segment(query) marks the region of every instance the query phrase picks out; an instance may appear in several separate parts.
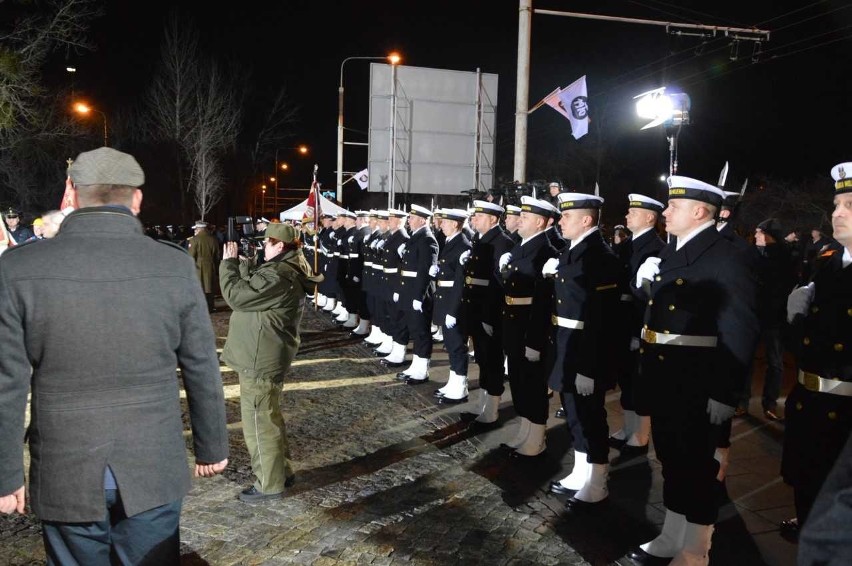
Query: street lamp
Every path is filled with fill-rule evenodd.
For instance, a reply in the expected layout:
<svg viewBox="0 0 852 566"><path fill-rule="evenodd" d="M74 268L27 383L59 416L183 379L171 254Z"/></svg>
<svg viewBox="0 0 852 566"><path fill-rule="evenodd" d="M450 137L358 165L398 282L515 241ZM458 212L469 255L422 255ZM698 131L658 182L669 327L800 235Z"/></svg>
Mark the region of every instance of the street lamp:
<svg viewBox="0 0 852 566"><path fill-rule="evenodd" d="M669 144L670 162L670 175L674 175L677 171L677 138L681 127L689 124L690 98L686 93L666 93L666 86L636 96L636 110L639 117L652 120L640 129L644 130L659 125L664 125Z"/></svg>
<svg viewBox="0 0 852 566"><path fill-rule="evenodd" d="M73 109L78 113L83 115L87 115L93 112L98 112L103 118L103 128L104 146L108 148L108 139L107 118L105 113L86 104L82 102L77 102L79 103L74 104Z"/></svg>
<svg viewBox="0 0 852 566"><path fill-rule="evenodd" d="M280 148L276 148L275 153L275 163L274 170L277 175L280 168L281 171L287 171L290 166L286 163L279 163L278 156L279 149L296 150L300 155L304 156L308 155L309 151L308 146L302 144L297 146ZM273 179L275 183L276 197L277 198L278 185L277 181Z"/></svg>
<svg viewBox="0 0 852 566"><path fill-rule="evenodd" d="M336 193L337 201L342 204L343 200L343 194L342 190L343 180L343 158L344 136L343 118L344 100L343 75L344 66L347 61L354 60L387 60L390 64L395 66L400 63L401 57L398 53L394 52L388 55L380 57L376 56L364 56L348 57L343 60L340 66L339 84L338 93L338 116L337 139L337 161L336 184Z"/></svg>

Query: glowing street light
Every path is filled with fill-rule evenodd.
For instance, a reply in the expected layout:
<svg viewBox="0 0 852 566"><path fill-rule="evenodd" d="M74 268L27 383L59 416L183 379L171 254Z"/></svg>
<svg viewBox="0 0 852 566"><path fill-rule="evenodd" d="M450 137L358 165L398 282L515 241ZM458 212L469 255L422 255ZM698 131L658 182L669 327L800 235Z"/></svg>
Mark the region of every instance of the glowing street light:
<svg viewBox="0 0 852 566"><path fill-rule="evenodd" d="M677 171L677 137L681 127L689 124L690 99L686 93L666 93L666 87L662 87L635 96L637 116L651 121L640 129L645 130L662 124L666 129L667 139L669 143L670 161L670 175L674 175Z"/></svg>
<svg viewBox="0 0 852 566"><path fill-rule="evenodd" d="M103 128L104 146L108 148L108 139L107 118L105 113L86 104L82 102L78 102L73 105L73 110L78 113L83 115L87 115L93 112L98 112L103 118Z"/></svg>
<svg viewBox="0 0 852 566"><path fill-rule="evenodd" d="M380 57L357 56L345 58L340 65L340 69L338 93L338 117L337 140L337 160L336 183L336 197L338 202L342 203L343 199L343 158L344 136L343 118L344 100L343 75L344 66L347 61L354 60L385 60L391 64L394 68L401 62L401 57L397 52L393 52L386 56Z"/></svg>

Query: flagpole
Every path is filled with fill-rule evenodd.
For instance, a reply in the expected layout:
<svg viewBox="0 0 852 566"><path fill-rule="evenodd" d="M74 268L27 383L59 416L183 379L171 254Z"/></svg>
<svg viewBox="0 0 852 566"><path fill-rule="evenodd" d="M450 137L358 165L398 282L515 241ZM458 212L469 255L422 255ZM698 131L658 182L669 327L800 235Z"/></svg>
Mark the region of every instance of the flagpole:
<svg viewBox="0 0 852 566"><path fill-rule="evenodd" d="M311 190L314 194L314 222L315 232L313 238L314 253L313 254L313 271L314 275L317 275L318 267L318 249L317 242L319 238L319 231L320 219L318 218L319 206L319 195L317 189L317 175L318 165L314 164L311 188ZM318 309L318 283L315 283L314 296L315 300L314 301L315 313Z"/></svg>
<svg viewBox="0 0 852 566"><path fill-rule="evenodd" d="M561 90L562 88L558 87L542 99L527 112L529 115L535 111L546 104L546 100Z"/></svg>

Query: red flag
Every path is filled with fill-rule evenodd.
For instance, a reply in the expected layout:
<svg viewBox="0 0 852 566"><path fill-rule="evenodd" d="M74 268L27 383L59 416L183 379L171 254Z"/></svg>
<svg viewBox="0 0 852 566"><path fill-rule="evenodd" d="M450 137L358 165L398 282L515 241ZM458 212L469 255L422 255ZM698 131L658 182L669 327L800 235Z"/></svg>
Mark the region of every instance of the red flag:
<svg viewBox="0 0 852 566"><path fill-rule="evenodd" d="M70 177L66 177L65 188L61 203L60 202L59 210L60 210L67 214L71 210L66 210L69 209L73 210L76 208L73 201L72 192L73 186Z"/></svg>
<svg viewBox="0 0 852 566"><path fill-rule="evenodd" d="M320 200L319 184L316 179L316 167L306 207L302 221L303 230L311 234L316 233L318 226L318 220L320 216L321 205Z"/></svg>

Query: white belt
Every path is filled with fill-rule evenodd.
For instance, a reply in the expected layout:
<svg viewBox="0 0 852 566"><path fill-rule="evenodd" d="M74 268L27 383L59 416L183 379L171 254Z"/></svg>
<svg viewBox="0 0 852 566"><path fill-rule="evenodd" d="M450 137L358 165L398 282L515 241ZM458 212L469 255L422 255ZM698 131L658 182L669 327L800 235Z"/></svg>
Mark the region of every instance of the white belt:
<svg viewBox="0 0 852 566"><path fill-rule="evenodd" d="M383 270L383 266L382 265L378 263L373 263L375 264L372 264L373 269L375 269L381 271Z"/></svg>
<svg viewBox="0 0 852 566"><path fill-rule="evenodd" d="M338 252L333 252L332 255L336 257L339 257L340 255L340 253Z"/></svg>
<svg viewBox="0 0 852 566"><path fill-rule="evenodd" d="M810 391L845 396L852 396L852 382L848 382L839 380L825 378L812 373L799 370L798 375L798 382Z"/></svg>
<svg viewBox="0 0 852 566"><path fill-rule="evenodd" d="M633 295L629 294L622 294L620 298L621 301L626 302L630 302L634 299Z"/></svg>
<svg viewBox="0 0 852 566"><path fill-rule="evenodd" d="M519 305L517 306L531 305L533 301L533 297L519 297L505 296L505 303L508 305Z"/></svg>
<svg viewBox="0 0 852 566"><path fill-rule="evenodd" d="M417 272L413 271L408 271L404 270L400 272L402 276L411 278L413 277L417 277Z"/></svg>
<svg viewBox="0 0 852 566"><path fill-rule="evenodd" d="M365 261L363 264L364 267L373 267L373 263L371 262Z"/></svg>
<svg viewBox="0 0 852 566"><path fill-rule="evenodd" d="M383 268L384 273L393 274L398 272L398 268Z"/></svg>
<svg viewBox="0 0 852 566"><path fill-rule="evenodd" d="M355 253L351 253L347 256L350 258L358 258L359 256L359 254Z"/></svg>
<svg viewBox="0 0 852 566"><path fill-rule="evenodd" d="M581 321L557 316L552 314L551 320L553 325L571 329L584 329L584 321Z"/></svg>
<svg viewBox="0 0 852 566"><path fill-rule="evenodd" d="M468 285L483 286L489 286L489 279L479 279L470 277L466 277L464 282Z"/></svg>
<svg viewBox="0 0 852 566"><path fill-rule="evenodd" d="M667 333L662 333L648 329L642 329L641 334L642 340L649 344L655 344L679 346L702 347L715 347L719 341L716 336L705 336L683 335Z"/></svg>
<svg viewBox="0 0 852 566"><path fill-rule="evenodd" d="M438 280L437 282L437 286L440 287L451 287L455 284L453 280Z"/></svg>

